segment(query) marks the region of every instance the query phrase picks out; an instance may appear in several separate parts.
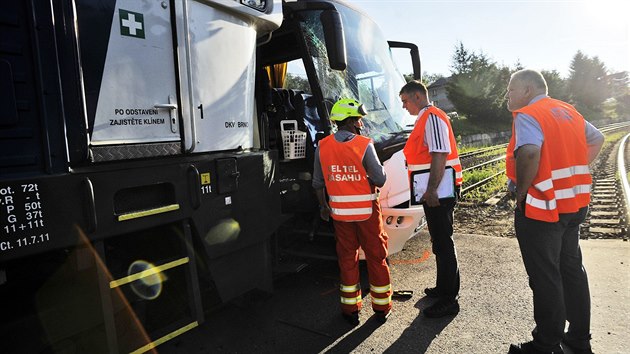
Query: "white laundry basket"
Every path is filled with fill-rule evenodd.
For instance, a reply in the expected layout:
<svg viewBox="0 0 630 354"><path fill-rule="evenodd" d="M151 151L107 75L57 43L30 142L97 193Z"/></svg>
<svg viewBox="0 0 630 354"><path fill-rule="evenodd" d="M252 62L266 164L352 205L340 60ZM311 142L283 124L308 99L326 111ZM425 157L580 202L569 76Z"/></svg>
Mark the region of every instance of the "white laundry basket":
<svg viewBox="0 0 630 354"><path fill-rule="evenodd" d="M280 122L281 128L281 134L283 142L284 159L300 159L305 158L306 146L306 132L299 131L297 128L297 120L284 120Z"/></svg>

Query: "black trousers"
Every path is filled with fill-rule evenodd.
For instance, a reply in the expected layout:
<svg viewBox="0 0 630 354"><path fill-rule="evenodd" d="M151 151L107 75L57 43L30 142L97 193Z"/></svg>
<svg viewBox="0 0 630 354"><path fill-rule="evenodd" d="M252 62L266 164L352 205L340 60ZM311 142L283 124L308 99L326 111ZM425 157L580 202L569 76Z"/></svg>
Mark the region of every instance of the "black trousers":
<svg viewBox="0 0 630 354"><path fill-rule="evenodd" d="M543 351L555 351L560 349L559 344L563 337L566 320L570 323L566 336L581 347L590 347L590 296L587 275L582 263L582 256L579 244L579 224L584 221L588 208L584 207L575 213L561 214L559 222L549 223L527 218L522 210L516 209L514 221L516 236L518 240L525 268L529 277L529 284L533 294L534 316L536 326L532 333L534 340L534 346Z"/></svg>
<svg viewBox="0 0 630 354"><path fill-rule="evenodd" d="M440 206L434 207L430 207L423 203L423 206L432 243L432 250L436 258L436 266L437 270L436 283L436 288L443 298L450 300L454 300L458 298L460 286L460 277L457 256L453 236L453 213L456 202L456 198L447 198L445 199L440 199Z"/></svg>

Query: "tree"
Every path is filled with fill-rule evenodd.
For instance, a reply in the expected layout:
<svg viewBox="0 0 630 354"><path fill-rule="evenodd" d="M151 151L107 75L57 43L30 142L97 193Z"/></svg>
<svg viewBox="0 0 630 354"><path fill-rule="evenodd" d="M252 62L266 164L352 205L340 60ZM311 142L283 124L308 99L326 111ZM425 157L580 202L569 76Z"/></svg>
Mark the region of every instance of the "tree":
<svg viewBox="0 0 630 354"><path fill-rule="evenodd" d="M618 117L624 120L630 119L630 80L629 73L626 71L610 74L607 78L610 85L612 97L614 98L616 102L615 111Z"/></svg>
<svg viewBox="0 0 630 354"><path fill-rule="evenodd" d="M427 87L432 83L436 81L441 78L444 78L444 75L440 74L436 74L424 72L421 79L421 82L425 84ZM405 81L408 82L414 80L412 72L408 74L403 74Z"/></svg>
<svg viewBox="0 0 630 354"><path fill-rule="evenodd" d="M604 65L597 56L590 58L578 50L572 61L570 68L570 75L568 81L568 89L572 100L576 106L594 111L600 111L602 103L610 96L610 90L607 78L607 71Z"/></svg>
<svg viewBox="0 0 630 354"><path fill-rule="evenodd" d="M619 117L623 120L628 120L629 117L630 119L630 93L628 93L623 95L616 98L617 104L615 109L618 116Z"/></svg>
<svg viewBox="0 0 630 354"><path fill-rule="evenodd" d="M290 74L292 73L287 73L285 80L284 87L285 88L295 89L305 91L303 92L309 93L311 92L310 85L307 79L298 75Z"/></svg>
<svg viewBox="0 0 630 354"><path fill-rule="evenodd" d="M549 96L564 101L569 101L570 98L568 93L567 86L567 81L561 77L559 71L555 70L548 71L544 69L541 73L545 79L547 83Z"/></svg>
<svg viewBox="0 0 630 354"><path fill-rule="evenodd" d="M511 114L506 110L504 95L512 71L506 67L501 67L484 54L471 52L460 42L455 51L451 67L452 75L447 87L448 98L454 105L459 114L463 114L471 121L485 126L500 124L508 126L511 121Z"/></svg>
<svg viewBox="0 0 630 354"><path fill-rule="evenodd" d="M427 73L425 72L422 77L422 82L428 87L429 85L442 78L444 78L444 75L440 74L435 74Z"/></svg>

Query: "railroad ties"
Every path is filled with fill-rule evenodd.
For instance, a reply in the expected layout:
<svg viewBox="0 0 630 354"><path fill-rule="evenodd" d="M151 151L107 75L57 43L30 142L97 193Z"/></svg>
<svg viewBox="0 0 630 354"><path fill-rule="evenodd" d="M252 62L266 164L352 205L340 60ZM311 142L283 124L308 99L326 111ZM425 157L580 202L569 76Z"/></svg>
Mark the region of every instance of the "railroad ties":
<svg viewBox="0 0 630 354"><path fill-rule="evenodd" d="M613 238L617 239L622 238L626 239L624 223L624 208L623 201L620 196L621 192L613 172L611 177L594 180L589 214L582 229L581 238Z"/></svg>
<svg viewBox="0 0 630 354"><path fill-rule="evenodd" d="M628 228L629 222L626 202L624 190L623 180L627 174L625 167L629 165L623 161L624 153L627 157L628 145L624 143L625 139L621 139L606 147L600 154L600 158L597 164L591 167L593 174L593 180L590 206L588 215L582 226L580 234L581 238L604 238L628 240Z"/></svg>

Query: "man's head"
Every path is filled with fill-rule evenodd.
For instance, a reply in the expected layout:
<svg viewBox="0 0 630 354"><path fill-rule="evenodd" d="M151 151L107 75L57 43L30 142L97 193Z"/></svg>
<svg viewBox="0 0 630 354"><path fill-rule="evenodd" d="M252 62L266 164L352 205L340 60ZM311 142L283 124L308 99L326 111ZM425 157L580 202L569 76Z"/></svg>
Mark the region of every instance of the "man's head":
<svg viewBox="0 0 630 354"><path fill-rule="evenodd" d="M426 87L421 81L413 80L404 85L401 89L399 95L403 103L403 108L407 110L410 114L415 116L419 114L420 110L429 104L428 91Z"/></svg>
<svg viewBox="0 0 630 354"><path fill-rule="evenodd" d="M341 98L333 106L331 110L330 117L331 121L335 122L340 129L344 129L352 132L358 134L363 127L362 117L367 115L364 105L354 99L348 98Z"/></svg>
<svg viewBox="0 0 630 354"><path fill-rule="evenodd" d="M548 90L546 82L541 73L537 71L529 69L523 69L512 74L505 97L508 100L507 103L508 110L512 112L528 105L533 98L542 94L547 94Z"/></svg>

